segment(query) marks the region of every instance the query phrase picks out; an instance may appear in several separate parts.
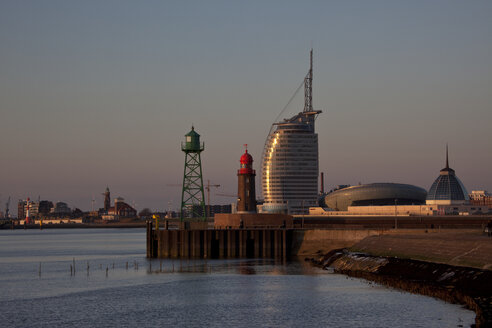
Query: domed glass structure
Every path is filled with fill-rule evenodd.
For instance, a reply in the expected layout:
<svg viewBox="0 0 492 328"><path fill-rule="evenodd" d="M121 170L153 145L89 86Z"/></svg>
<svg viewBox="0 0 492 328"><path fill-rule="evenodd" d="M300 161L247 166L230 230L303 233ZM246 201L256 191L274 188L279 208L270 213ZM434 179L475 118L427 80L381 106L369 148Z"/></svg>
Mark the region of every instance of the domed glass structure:
<svg viewBox="0 0 492 328"><path fill-rule="evenodd" d="M446 167L441 170L439 175L432 185L427 195L426 204L463 204L469 201L468 194L463 184L456 175L454 170L449 167L448 156L448 152L446 148Z"/></svg>
<svg viewBox="0 0 492 328"><path fill-rule="evenodd" d="M373 206L396 205L420 205L425 203L427 193L425 189L413 185L396 183L372 183L370 184L351 186L344 186L339 189L331 191L325 195L320 200L320 206L339 211L347 211L349 206Z"/></svg>

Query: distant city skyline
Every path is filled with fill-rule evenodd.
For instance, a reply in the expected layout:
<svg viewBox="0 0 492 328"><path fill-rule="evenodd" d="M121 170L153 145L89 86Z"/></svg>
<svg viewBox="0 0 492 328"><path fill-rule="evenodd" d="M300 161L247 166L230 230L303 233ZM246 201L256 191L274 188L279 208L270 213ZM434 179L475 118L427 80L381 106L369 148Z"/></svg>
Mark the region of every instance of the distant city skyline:
<svg viewBox="0 0 492 328"><path fill-rule="evenodd" d="M428 190L445 163L445 146L449 143L449 163L468 190L491 190L492 91L492 2L488 1L349 1L262 2L200 1L178 2L156 1L110 1L86 2L5 0L0 3L0 168L0 211L11 195L11 214L17 200L27 198L66 202L69 207L89 210L94 196L96 208L103 207L104 191L108 185L113 198L120 196L140 210L146 207L156 210L179 209L181 189L169 185L182 183L184 158L180 145L193 124L205 145L202 160L204 181L222 185L211 192L212 204L231 204L235 199L214 195L218 193L237 193L237 171L245 142L254 160L253 168L260 173L262 152L270 127L303 79L309 67L309 48L314 47L313 108L324 112L315 122L319 140L319 171L324 173L326 191L340 184L391 182L412 184ZM302 110L302 99L296 99L281 117L286 118Z"/></svg>

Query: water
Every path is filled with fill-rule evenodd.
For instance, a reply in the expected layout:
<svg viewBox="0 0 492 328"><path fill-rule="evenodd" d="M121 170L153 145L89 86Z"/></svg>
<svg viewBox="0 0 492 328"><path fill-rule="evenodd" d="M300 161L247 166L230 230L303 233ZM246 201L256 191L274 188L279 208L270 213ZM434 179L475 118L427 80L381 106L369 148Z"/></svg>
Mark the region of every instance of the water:
<svg viewBox="0 0 492 328"><path fill-rule="evenodd" d="M456 305L448 304L432 298L402 292L314 268L303 262L279 263L272 260L145 260L145 229L54 229L49 230L30 230L0 231L0 327L7 327L114 327L154 327L158 326L213 327L231 326L236 327L315 327L467 327L474 323L475 314ZM69 269L75 259L75 273Z"/></svg>

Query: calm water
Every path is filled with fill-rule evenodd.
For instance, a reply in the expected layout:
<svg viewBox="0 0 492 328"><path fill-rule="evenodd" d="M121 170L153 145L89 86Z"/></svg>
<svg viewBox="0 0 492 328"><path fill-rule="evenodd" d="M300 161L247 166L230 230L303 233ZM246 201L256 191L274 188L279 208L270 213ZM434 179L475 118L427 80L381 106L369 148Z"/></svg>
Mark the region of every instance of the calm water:
<svg viewBox="0 0 492 328"><path fill-rule="evenodd" d="M92 326L149 327L176 325L190 327L212 326L255 327L449 327L470 326L474 321L474 312L431 298L405 293L310 267L304 263L279 263L269 260L182 260L157 260L149 261L145 259L145 229L124 229L54 230L0 231L0 327L88 327ZM75 274L71 274L70 267L75 261Z"/></svg>

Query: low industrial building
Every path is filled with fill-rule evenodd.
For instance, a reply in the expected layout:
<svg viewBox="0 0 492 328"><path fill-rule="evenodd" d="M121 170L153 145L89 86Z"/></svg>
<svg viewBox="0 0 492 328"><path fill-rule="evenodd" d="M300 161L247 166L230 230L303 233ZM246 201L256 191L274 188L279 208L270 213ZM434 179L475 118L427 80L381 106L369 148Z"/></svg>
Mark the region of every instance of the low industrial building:
<svg viewBox="0 0 492 328"><path fill-rule="evenodd" d="M447 205L399 205L369 206L349 206L346 211L336 211L319 207L314 207L309 209L309 214L315 216L421 216L444 215L474 215L489 214L491 209L487 206L479 206L467 204L461 205L455 205L451 206Z"/></svg>
<svg viewBox="0 0 492 328"><path fill-rule="evenodd" d="M492 207L492 194L485 190L473 190L469 195L470 200L470 204L475 205L483 205L487 206Z"/></svg>

